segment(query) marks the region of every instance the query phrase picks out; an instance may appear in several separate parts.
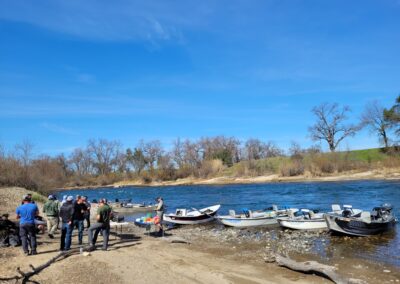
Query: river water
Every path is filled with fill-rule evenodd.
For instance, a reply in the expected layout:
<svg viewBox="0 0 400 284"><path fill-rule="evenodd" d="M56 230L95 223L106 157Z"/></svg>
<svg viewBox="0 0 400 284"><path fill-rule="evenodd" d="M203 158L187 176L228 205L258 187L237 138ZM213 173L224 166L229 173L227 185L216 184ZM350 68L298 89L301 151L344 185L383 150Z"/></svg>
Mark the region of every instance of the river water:
<svg viewBox="0 0 400 284"><path fill-rule="evenodd" d="M79 190L74 190L66 192L59 192L59 198L64 194L73 195L80 194L87 195L90 200L102 198L106 198L112 201L116 199L131 199L136 203L154 203L154 197L163 196L168 212L174 212L176 208L201 208L216 204L221 204L220 214L227 213L230 208L240 212L244 207L253 210L266 208L274 204L282 207L307 208L318 209L322 211L330 211L331 204L350 204L355 208L370 210L375 206L385 203L391 203L394 207L395 214L400 218L400 181L384 181L379 180L375 181L316 182L276 183L241 185L203 185L181 186L145 187L102 188ZM378 236L363 238L354 238L350 239L336 236L330 236L320 244L324 249L318 248L318 252L322 257L347 256L358 257L389 264L400 268L400 230Z"/></svg>

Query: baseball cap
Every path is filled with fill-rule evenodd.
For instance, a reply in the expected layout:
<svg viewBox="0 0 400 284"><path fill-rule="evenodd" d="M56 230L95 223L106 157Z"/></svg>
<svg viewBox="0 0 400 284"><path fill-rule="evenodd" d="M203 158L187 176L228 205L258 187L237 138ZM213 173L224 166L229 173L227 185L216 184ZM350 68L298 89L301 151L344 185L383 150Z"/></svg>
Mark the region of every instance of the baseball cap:
<svg viewBox="0 0 400 284"><path fill-rule="evenodd" d="M69 201L73 201L74 197L73 199L73 196L68 196L66 200Z"/></svg>
<svg viewBox="0 0 400 284"><path fill-rule="evenodd" d="M30 201L31 200L31 196L27 194L23 195L23 196L22 200L25 201Z"/></svg>

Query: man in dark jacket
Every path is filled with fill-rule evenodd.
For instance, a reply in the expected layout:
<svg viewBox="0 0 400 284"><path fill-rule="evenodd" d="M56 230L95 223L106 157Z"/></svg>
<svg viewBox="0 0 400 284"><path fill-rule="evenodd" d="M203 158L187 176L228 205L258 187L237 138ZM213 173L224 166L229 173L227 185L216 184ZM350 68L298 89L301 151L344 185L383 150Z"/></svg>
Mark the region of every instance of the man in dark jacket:
<svg viewBox="0 0 400 284"><path fill-rule="evenodd" d="M60 215L62 223L61 228L61 240L60 249L61 251L66 250L70 250L72 237L73 225L74 206L73 201L73 196L68 196L65 203L61 206L60 211Z"/></svg>
<svg viewBox="0 0 400 284"><path fill-rule="evenodd" d="M78 235L79 245L82 245L83 234L84 226L84 220L87 209L86 205L84 204L82 199L80 195L79 197L74 204L73 226L78 228Z"/></svg>

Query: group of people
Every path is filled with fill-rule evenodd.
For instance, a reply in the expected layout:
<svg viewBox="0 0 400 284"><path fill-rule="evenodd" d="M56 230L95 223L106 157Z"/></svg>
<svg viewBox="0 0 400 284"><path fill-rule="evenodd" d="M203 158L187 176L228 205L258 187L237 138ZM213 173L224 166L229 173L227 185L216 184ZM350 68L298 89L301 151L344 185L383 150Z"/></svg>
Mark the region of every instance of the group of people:
<svg viewBox="0 0 400 284"><path fill-rule="evenodd" d="M59 226L61 230L60 243L60 251L66 251L71 249L72 235L74 228L78 228L78 244L83 246L84 221L87 220L89 250L94 250L98 235L101 231L104 239L103 246L103 250L107 250L108 246L108 240L110 229L110 221L112 217L112 209L107 203L107 199L100 199L96 217L96 223L90 225L90 213L91 205L88 201L86 196L77 195L75 199L71 196L64 196L63 200L59 202L54 195L49 195L48 200L44 205L43 212L46 216L47 222L48 236L52 239ZM17 219L19 219L19 234L21 239L23 251L25 255L33 255L37 254L36 230L38 225L42 225L43 221L38 221L36 216L39 216L39 210L37 206L32 200L32 195L24 195L22 204L16 208Z"/></svg>

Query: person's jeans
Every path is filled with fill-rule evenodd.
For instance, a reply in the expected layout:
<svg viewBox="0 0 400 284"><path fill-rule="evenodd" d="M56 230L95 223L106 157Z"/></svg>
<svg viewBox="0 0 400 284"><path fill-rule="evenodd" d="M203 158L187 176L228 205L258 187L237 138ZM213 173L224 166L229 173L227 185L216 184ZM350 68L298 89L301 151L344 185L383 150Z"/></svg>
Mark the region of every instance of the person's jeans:
<svg viewBox="0 0 400 284"><path fill-rule="evenodd" d="M79 245L83 244L82 243L83 238L84 224L84 220L74 220L73 222L73 226L74 228L78 228L78 235Z"/></svg>
<svg viewBox="0 0 400 284"><path fill-rule="evenodd" d="M60 250L69 250L71 246L72 233L73 229L73 225L71 225L67 223L62 223L61 228L61 239Z"/></svg>
<svg viewBox="0 0 400 284"><path fill-rule="evenodd" d="M110 230L110 226L102 223L96 223L92 225L91 225L88 231L88 235L89 243L90 246L94 247L96 243L98 235L100 231L102 232L103 240L103 250L106 250L108 247L108 243Z"/></svg>
<svg viewBox="0 0 400 284"><path fill-rule="evenodd" d="M22 245L23 251L28 254L29 250L28 244L29 246L30 244L31 250L32 252L36 252L37 245L36 240L36 231L35 224L31 223L23 223L25 224L20 224L20 234Z"/></svg>
<svg viewBox="0 0 400 284"><path fill-rule="evenodd" d="M87 228L89 228L91 224L90 223L90 213L86 213L84 219L85 217L85 219L87 222Z"/></svg>
<svg viewBox="0 0 400 284"><path fill-rule="evenodd" d="M47 226L48 232L51 236L52 235L56 232L58 225L58 219L60 218L53 216L47 216Z"/></svg>

